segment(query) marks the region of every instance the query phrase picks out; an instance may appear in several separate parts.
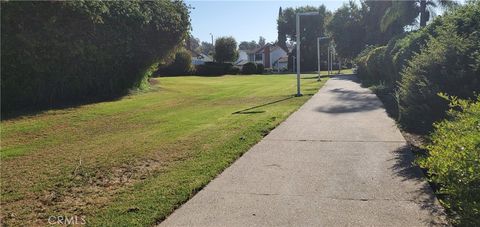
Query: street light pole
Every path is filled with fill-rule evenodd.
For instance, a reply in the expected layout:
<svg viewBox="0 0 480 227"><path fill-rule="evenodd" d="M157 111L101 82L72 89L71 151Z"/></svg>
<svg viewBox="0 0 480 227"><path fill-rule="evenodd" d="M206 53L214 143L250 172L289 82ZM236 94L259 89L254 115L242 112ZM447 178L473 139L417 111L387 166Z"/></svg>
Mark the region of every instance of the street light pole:
<svg viewBox="0 0 480 227"><path fill-rule="evenodd" d="M330 75L330 43L327 48L327 67L328 75Z"/></svg>
<svg viewBox="0 0 480 227"><path fill-rule="evenodd" d="M322 80L321 79L320 62L320 39L322 38L318 37L317 38L317 64L318 68L317 66L318 74L318 81Z"/></svg>
<svg viewBox="0 0 480 227"><path fill-rule="evenodd" d="M321 79L321 66L320 45L320 41L323 39L327 39L327 37L317 37L317 53L318 69L318 81L322 80Z"/></svg>
<svg viewBox="0 0 480 227"><path fill-rule="evenodd" d="M297 13L296 16L296 46L297 54L296 52L297 58L296 56L297 65L296 71L297 69L297 92L296 96L302 96L300 86L300 64L301 60L300 55L300 46L301 42L300 33L300 16L314 15L318 15L320 13L316 12L308 12L304 13Z"/></svg>
<svg viewBox="0 0 480 227"><path fill-rule="evenodd" d="M296 60L297 79L297 92L296 96L300 96L302 95L300 89L300 14L296 14L296 50L297 48L296 55L297 55Z"/></svg>

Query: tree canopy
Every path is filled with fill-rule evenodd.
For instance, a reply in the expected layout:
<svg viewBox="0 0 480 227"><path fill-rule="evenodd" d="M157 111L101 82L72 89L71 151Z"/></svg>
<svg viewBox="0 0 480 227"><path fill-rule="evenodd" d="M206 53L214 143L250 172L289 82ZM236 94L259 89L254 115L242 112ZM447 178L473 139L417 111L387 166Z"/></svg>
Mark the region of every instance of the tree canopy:
<svg viewBox="0 0 480 227"><path fill-rule="evenodd" d="M361 9L351 0L348 4L346 3L335 12L332 18L327 25L327 28L333 38L336 45L336 49L338 54L342 57L352 59L359 54L361 50L365 47L365 40L364 42L365 33Z"/></svg>
<svg viewBox="0 0 480 227"><path fill-rule="evenodd" d="M317 66L317 56L316 47L317 37L325 36L325 25L331 15L331 14L323 4L319 7L307 6L295 8L290 7L283 10L279 11L279 17L277 20L277 25L279 40L278 38L279 45L286 46L287 37L291 41L295 41L296 37L296 14L306 12L318 12L318 15L308 16L302 16L300 20L301 40L301 56L302 70L314 70ZM323 59L326 59L326 50L327 44L326 42L321 45L321 55ZM286 41L282 43L284 39Z"/></svg>
<svg viewBox="0 0 480 227"><path fill-rule="evenodd" d="M214 57L217 62L222 63L227 62L231 62L235 61L238 57L237 47L237 43L235 39L232 37L221 37L215 40L215 52Z"/></svg>
<svg viewBox="0 0 480 227"><path fill-rule="evenodd" d="M117 97L126 93L131 89L142 85L145 81L145 76L151 66L170 54L186 37L190 28L189 9L182 1L171 1L158 0L154 1L59 1L37 2L1 1L1 60L1 94L2 112L23 109L39 109Z"/></svg>

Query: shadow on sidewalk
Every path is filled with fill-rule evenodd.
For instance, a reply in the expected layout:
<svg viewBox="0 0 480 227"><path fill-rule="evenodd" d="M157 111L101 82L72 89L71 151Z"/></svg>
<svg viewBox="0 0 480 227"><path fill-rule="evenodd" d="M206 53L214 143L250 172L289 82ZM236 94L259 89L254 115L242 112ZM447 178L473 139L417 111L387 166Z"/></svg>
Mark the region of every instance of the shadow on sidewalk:
<svg viewBox="0 0 480 227"><path fill-rule="evenodd" d="M434 193L423 173L419 166L414 163L415 158L412 152L410 145L405 145L394 151L395 156L394 158L395 164L391 169L395 175L400 177L404 181L413 181L419 186L419 190L412 193L413 198L413 202L419 205L421 209L429 212L434 219L425 222L426 225L439 226L448 226L448 222L441 217L446 217L445 211L438 202Z"/></svg>
<svg viewBox="0 0 480 227"><path fill-rule="evenodd" d="M360 112L371 111L376 109L383 108L383 105L378 99L375 95L367 91L362 92L340 88L336 88L328 91L330 93L334 93L334 97L339 101L337 105L325 106L321 106L315 109L318 111L326 113L335 114L345 113Z"/></svg>

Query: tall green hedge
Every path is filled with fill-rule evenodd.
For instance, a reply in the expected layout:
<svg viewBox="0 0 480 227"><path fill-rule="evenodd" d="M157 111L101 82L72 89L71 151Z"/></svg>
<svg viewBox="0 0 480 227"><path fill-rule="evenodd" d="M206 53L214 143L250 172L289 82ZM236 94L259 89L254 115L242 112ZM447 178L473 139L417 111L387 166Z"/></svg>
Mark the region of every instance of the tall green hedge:
<svg viewBox="0 0 480 227"><path fill-rule="evenodd" d="M432 128L432 123L445 117L448 106L448 102L438 96L438 92L464 99L470 99L480 92L480 22L480 2L477 2L454 12L442 18L442 24L436 28L436 36L430 39L425 47L407 63L407 67L402 71L402 79L399 88L400 121L406 128L420 132L427 132Z"/></svg>
<svg viewBox="0 0 480 227"><path fill-rule="evenodd" d="M378 47L364 51L357 57L358 75L366 85L383 85L390 90L390 96L394 97L399 110L397 115L402 126L410 130L425 133L431 130L433 122L444 118L449 104L437 95L440 92L466 99L472 98L476 92L480 94L480 22L480 2L471 2L466 5L437 18L426 27L391 40L386 47Z"/></svg>
<svg viewBox="0 0 480 227"><path fill-rule="evenodd" d="M190 27L188 7L182 1L155 0L157 1L59 1L37 2L1 1L1 90L2 112L6 113L27 109L34 110L117 97L126 93L130 89L140 85L144 80L145 73L153 64L167 55L184 39Z"/></svg>

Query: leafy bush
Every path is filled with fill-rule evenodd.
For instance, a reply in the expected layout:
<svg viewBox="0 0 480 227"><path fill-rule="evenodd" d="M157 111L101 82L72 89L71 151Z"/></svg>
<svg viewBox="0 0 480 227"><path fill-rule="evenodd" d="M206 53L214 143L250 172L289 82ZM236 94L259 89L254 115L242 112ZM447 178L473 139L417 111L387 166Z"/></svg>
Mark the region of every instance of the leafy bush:
<svg viewBox="0 0 480 227"><path fill-rule="evenodd" d="M192 58L190 52L184 49L181 49L175 53L175 57L173 61L169 64L166 65L159 68L158 73L158 74L166 76L185 75L189 75L193 73Z"/></svg>
<svg viewBox="0 0 480 227"><path fill-rule="evenodd" d="M431 135L431 142L427 147L429 154L427 158L420 161L422 167L427 168L432 181L440 186L439 193L443 195L441 202L457 216L456 224L467 226L480 226L480 97L477 97L477 102L470 102L453 99L451 107L461 110L450 110L449 114L450 118L434 125L435 131Z"/></svg>
<svg viewBox="0 0 480 227"><path fill-rule="evenodd" d="M368 47L361 51L359 55L356 57L355 61L356 67L357 65L356 73L358 77L363 81L361 82L365 82L368 80L367 65L367 61L370 51L371 51L377 47L373 46L368 46Z"/></svg>
<svg viewBox="0 0 480 227"><path fill-rule="evenodd" d="M258 74L262 74L263 73L265 69L263 64L260 63L256 65L256 69L257 67L256 72Z"/></svg>
<svg viewBox="0 0 480 227"><path fill-rule="evenodd" d="M402 80L399 88L400 122L402 125L411 130L423 133L431 129L432 123L445 117L446 112L448 108L448 103L436 94L443 93L465 99L473 98L475 92L480 91L480 34L478 31L480 27L479 23L473 23L473 19L480 19L480 2L474 7L466 7L445 18L442 25L437 30L438 36L430 40L426 47L422 50L420 54L414 56L405 69L402 74ZM471 31L477 29L477 32Z"/></svg>
<svg viewBox="0 0 480 227"><path fill-rule="evenodd" d="M237 43L235 39L232 37L221 37L215 40L215 52L214 57L216 61L221 63L228 62L234 62L238 57L237 47Z"/></svg>
<svg viewBox="0 0 480 227"><path fill-rule="evenodd" d="M207 62L203 65L197 65L196 67L195 74L201 76L217 76L229 74L234 74L238 73L238 69L234 67L231 63L223 63L211 62Z"/></svg>
<svg viewBox="0 0 480 227"><path fill-rule="evenodd" d="M390 81L394 83L401 80L401 73L407 63L415 54L419 53L426 44L430 37L429 30L434 25L430 24L427 28L423 28L417 31L409 33L409 34L402 38L391 41L388 46L386 52L385 66L389 69L388 74L389 72Z"/></svg>
<svg viewBox="0 0 480 227"><path fill-rule="evenodd" d="M146 80L145 75L154 64L169 54L185 37L190 27L190 23L187 6L182 1L170 1L159 0L155 1L50 1L46 2L24 1L1 1L1 73L1 98L2 112L11 112L26 108L38 110L55 106L112 98L125 94L132 88L142 85Z"/></svg>
<svg viewBox="0 0 480 227"><path fill-rule="evenodd" d="M374 49L369 53L366 60L367 72L369 77L368 79L375 82L379 82L384 81L387 79L386 74L384 71L384 58L385 54L386 46L382 46Z"/></svg>
<svg viewBox="0 0 480 227"><path fill-rule="evenodd" d="M243 75L244 74L255 74L257 71L257 67L255 63L249 62L245 64L244 64L241 71Z"/></svg>
<svg viewBox="0 0 480 227"><path fill-rule="evenodd" d="M369 48L364 51L358 56L356 60L357 67L357 73L362 80L364 84L377 84L383 82L388 79L384 70L384 58L386 46L378 47Z"/></svg>

